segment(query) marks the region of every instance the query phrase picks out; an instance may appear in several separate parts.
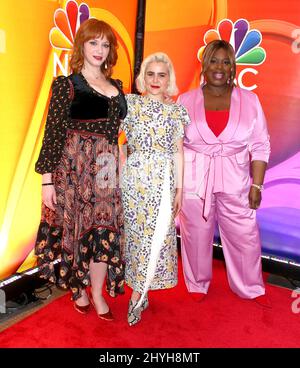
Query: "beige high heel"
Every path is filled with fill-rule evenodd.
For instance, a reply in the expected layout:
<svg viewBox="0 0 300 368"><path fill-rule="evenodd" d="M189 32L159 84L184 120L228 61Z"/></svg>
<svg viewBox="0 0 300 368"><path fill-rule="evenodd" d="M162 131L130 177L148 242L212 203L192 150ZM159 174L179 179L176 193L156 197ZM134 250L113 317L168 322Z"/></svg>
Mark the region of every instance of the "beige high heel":
<svg viewBox="0 0 300 368"><path fill-rule="evenodd" d="M141 305L142 311L143 311L148 308L149 304L148 295L146 294L143 301Z"/></svg>

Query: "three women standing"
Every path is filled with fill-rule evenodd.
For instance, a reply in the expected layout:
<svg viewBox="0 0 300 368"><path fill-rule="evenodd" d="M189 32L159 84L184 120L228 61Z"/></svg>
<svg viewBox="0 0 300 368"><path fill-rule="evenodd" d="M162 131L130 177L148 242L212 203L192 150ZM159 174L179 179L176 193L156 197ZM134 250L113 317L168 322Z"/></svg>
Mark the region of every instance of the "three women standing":
<svg viewBox="0 0 300 368"><path fill-rule="evenodd" d="M133 289L128 310L128 324L133 325L140 321L142 311L148 307L148 290L171 288L177 284L177 245L174 219L181 209L180 219L184 273L187 288L200 301L207 292L212 274L212 244L215 220L218 221L227 268L228 278L232 290L242 297L256 299L260 304L268 305L267 300L261 298L265 292L261 272L260 247L255 211L259 206L264 175L270 151L269 139L264 115L257 96L250 92L234 87L235 68L234 51L225 41L214 41L206 47L203 57L203 75L206 81L203 87L180 96L179 101L184 105L166 103L165 95L177 95L175 73L170 59L163 53L153 54L144 60L136 85L143 96L127 95L128 113L120 82L110 78L117 59L117 41L111 27L102 21L91 19L82 24L76 36L71 64L73 72L69 77L59 77L54 81L43 143L35 171L43 175L43 197L42 217L35 248L42 276L66 288L71 287L75 310L81 313L88 313L91 299L100 318L112 321L113 316L102 295L102 286L107 276L107 289L111 297L124 292L124 272L120 247L125 223L126 240L125 255L126 266L125 277L127 284ZM123 170L122 186L125 221L122 212L118 166L118 133L120 125L127 137L130 154ZM183 196L183 148L184 126L190 123L188 110L193 123L187 128L184 143L186 165ZM54 271L54 262L60 259L58 281ZM92 297L87 296L86 287L92 284Z"/></svg>

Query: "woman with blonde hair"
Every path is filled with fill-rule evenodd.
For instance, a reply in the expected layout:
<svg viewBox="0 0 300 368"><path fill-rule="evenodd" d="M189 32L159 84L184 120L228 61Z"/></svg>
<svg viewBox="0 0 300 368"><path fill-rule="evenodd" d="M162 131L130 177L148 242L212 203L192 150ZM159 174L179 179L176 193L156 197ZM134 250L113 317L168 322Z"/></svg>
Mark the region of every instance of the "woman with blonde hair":
<svg viewBox="0 0 300 368"><path fill-rule="evenodd" d="M130 326L138 323L141 319L141 313L149 306L147 291L174 287L177 283L177 257L176 234L174 218L180 210L182 195L183 153L182 147L184 131L184 125L189 124L189 117L184 107L177 104L168 104L165 100L166 95L177 95L176 79L173 66L171 61L165 53L156 53L147 57L142 63L140 73L136 81L137 88L143 95L127 95L128 113L121 126L126 134L130 155L123 170L122 199L124 208L125 242L125 281L133 290L129 304L128 315L128 322Z"/></svg>
<svg viewBox="0 0 300 368"><path fill-rule="evenodd" d="M60 287L71 289L75 308L79 313L86 314L90 308L90 299L101 319L112 321L113 316L102 294L102 288L105 278L107 292L113 297L124 292L123 267L120 251L123 229L123 216L118 185L118 133L120 121L126 114L126 102L122 91L121 82L111 78L113 68L117 60L117 40L111 27L105 22L95 19L89 19L82 23L76 35L71 62L72 74L67 77L61 76L54 80L43 142L35 170L42 175L42 217L37 236L35 251L40 269L41 277L57 282ZM60 259L58 279L54 271L54 263ZM86 291L91 283L92 289L90 298Z"/></svg>

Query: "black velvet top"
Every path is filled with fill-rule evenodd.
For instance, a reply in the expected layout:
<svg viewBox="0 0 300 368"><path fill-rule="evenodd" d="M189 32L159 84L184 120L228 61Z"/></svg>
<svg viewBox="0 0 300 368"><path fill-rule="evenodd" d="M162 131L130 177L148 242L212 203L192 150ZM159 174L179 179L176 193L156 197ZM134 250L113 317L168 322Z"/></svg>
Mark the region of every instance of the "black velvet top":
<svg viewBox="0 0 300 368"><path fill-rule="evenodd" d="M118 140L118 132L120 124L120 120L125 118L127 111L127 107L125 97L123 93L121 81L110 79L111 83L119 90L119 94L110 98L100 93L91 87L81 73L77 74L72 74L67 77L61 76L55 79L52 85L52 96L50 101L44 136L41 150L35 166L35 171L41 174L48 173L52 173L60 161L64 147L67 129L74 129L82 131L87 131L105 135L110 144L117 144Z"/></svg>

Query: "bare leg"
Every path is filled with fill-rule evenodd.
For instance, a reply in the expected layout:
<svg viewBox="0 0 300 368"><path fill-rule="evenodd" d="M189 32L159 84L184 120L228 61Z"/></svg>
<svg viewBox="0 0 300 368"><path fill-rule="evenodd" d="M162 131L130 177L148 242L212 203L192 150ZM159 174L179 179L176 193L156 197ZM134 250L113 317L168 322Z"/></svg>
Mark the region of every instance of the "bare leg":
<svg viewBox="0 0 300 368"><path fill-rule="evenodd" d="M89 299L85 289L82 289L81 296L81 297L76 300L76 304L79 306L85 306L89 304Z"/></svg>
<svg viewBox="0 0 300 368"><path fill-rule="evenodd" d="M92 295L95 306L98 314L103 314L108 312L109 308L105 300L102 295L102 291L103 285L107 272L107 264L103 262L95 263L92 259L89 266L92 291Z"/></svg>

